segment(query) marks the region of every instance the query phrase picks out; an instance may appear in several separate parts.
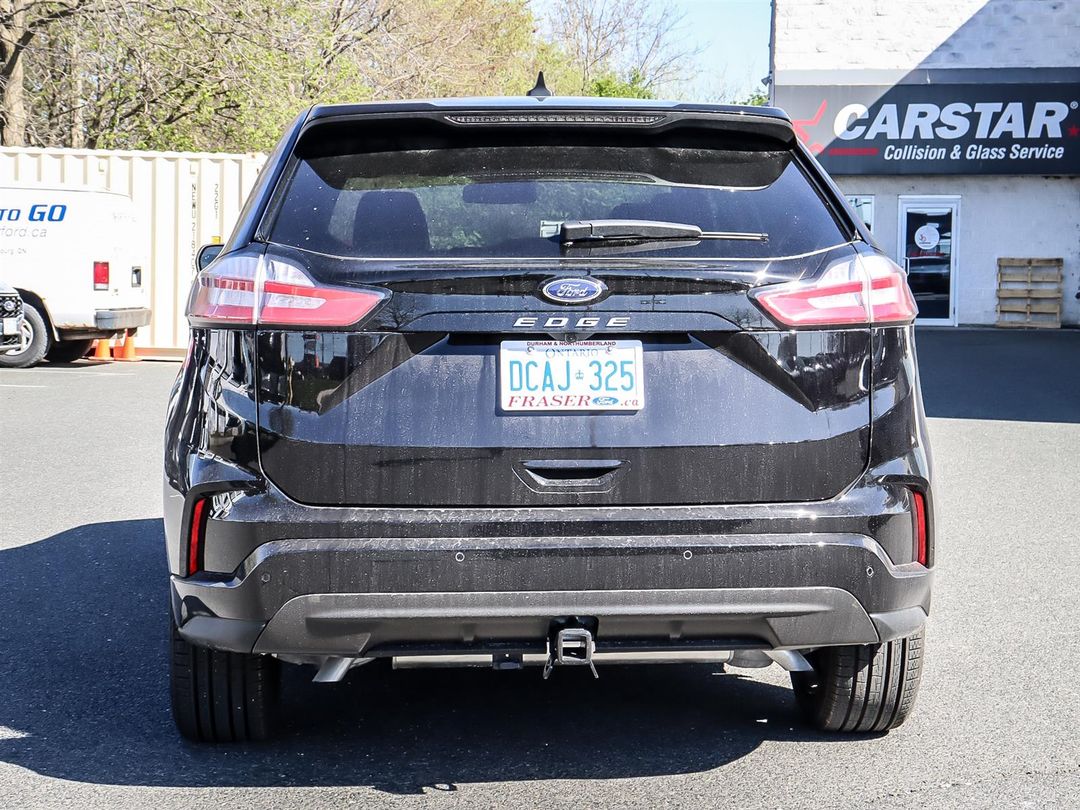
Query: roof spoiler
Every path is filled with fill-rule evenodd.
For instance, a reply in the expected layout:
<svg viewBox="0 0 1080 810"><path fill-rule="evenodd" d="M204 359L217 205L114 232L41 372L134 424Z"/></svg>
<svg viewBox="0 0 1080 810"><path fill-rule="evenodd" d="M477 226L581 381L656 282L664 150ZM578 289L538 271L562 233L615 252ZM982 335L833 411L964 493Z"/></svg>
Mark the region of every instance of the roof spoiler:
<svg viewBox="0 0 1080 810"><path fill-rule="evenodd" d="M591 107L580 103L566 104L560 96L542 97L543 107L538 107L533 99L519 99L519 104L502 106L461 103L457 105L417 102L381 105L338 105L314 108L303 127L297 153L308 153L314 146L312 139L318 129L320 138L337 142L337 150L352 140L360 151L373 150L381 129L387 136L384 148L407 148L408 141L430 139L434 128L502 130L516 128L542 128L546 126L573 129L611 128L644 130L662 140L664 135L683 130L715 131L718 135L744 136L774 142L778 147L792 148L797 140L791 121L781 112L772 108L749 109L716 105L659 105L655 106L607 104Z"/></svg>

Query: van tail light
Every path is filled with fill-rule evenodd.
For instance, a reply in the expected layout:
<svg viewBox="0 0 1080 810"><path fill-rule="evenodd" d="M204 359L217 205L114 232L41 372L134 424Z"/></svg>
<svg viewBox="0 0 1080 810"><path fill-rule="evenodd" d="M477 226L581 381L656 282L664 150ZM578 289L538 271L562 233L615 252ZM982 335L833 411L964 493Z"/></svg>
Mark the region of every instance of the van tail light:
<svg viewBox="0 0 1080 810"><path fill-rule="evenodd" d="M108 261L95 261L93 264L93 289L96 291L108 290L110 278L110 266Z"/></svg>
<svg viewBox="0 0 1080 810"><path fill-rule="evenodd" d="M925 494L918 490L911 490L912 495L914 530L915 541L914 546L915 560L924 566L929 566L928 531L927 515Z"/></svg>
<svg viewBox="0 0 1080 810"><path fill-rule="evenodd" d="M209 499L199 498L193 505L189 531L187 572L188 576L195 574L203 569L204 552L203 543L207 519L206 506Z"/></svg>
<svg viewBox="0 0 1080 810"><path fill-rule="evenodd" d="M917 309L903 270L882 255L860 255L834 263L815 279L802 280L761 287L750 295L765 312L781 324L792 327L903 324L913 322Z"/></svg>
<svg viewBox="0 0 1080 810"><path fill-rule="evenodd" d="M197 274L188 303L187 314L190 320L224 324L260 324L290 326L347 326L357 322L370 313L390 294L386 291L372 288L356 289L318 285L298 267L278 259L242 255L233 257L223 257Z"/></svg>

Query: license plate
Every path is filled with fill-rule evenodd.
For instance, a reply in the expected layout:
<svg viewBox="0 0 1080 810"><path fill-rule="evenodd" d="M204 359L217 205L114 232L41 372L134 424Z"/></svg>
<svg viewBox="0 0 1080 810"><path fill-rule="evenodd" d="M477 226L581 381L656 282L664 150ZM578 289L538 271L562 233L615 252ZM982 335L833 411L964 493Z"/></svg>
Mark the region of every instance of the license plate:
<svg viewBox="0 0 1080 810"><path fill-rule="evenodd" d="M17 318L2 318L2 334L7 335L14 335L19 333L19 324Z"/></svg>
<svg viewBox="0 0 1080 810"><path fill-rule="evenodd" d="M644 406L642 342L633 340L592 340L573 343L546 340L502 341L499 353L499 385L501 410L508 411L635 411Z"/></svg>

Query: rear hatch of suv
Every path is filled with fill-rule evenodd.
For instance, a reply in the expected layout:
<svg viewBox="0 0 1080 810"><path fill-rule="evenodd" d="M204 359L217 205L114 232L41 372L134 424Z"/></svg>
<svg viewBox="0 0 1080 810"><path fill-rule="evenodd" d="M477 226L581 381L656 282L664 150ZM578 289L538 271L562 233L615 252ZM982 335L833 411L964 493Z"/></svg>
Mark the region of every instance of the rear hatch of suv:
<svg viewBox="0 0 1080 810"><path fill-rule="evenodd" d="M265 474L292 499L312 505L484 507L709 504L813 501L832 498L857 479L868 463L871 332L866 324L781 328L754 299L760 289L833 274L857 259L850 232L781 121L761 127L751 116L650 116L619 122L465 113L424 114L336 119L310 126L300 138L261 229L265 242L245 254L262 295L256 338L260 464Z"/></svg>

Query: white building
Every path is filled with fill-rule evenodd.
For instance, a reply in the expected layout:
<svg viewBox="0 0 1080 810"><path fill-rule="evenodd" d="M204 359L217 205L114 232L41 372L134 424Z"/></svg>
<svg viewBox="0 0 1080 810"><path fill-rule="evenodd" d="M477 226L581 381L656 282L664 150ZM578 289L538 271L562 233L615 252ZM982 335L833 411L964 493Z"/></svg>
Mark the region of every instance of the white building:
<svg viewBox="0 0 1080 810"><path fill-rule="evenodd" d="M1076 0L871 0L773 0L772 100L796 121L798 133L861 212L884 249L909 268L924 322L940 324L993 324L998 318L998 259L1063 259L1061 322L1080 326L1080 73L1080 2Z"/></svg>

